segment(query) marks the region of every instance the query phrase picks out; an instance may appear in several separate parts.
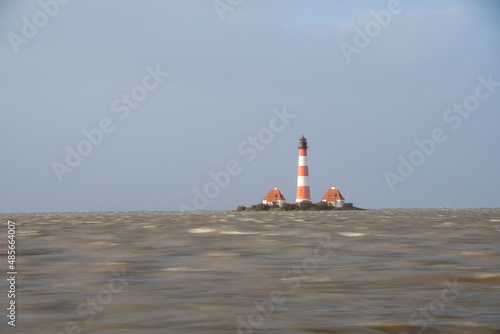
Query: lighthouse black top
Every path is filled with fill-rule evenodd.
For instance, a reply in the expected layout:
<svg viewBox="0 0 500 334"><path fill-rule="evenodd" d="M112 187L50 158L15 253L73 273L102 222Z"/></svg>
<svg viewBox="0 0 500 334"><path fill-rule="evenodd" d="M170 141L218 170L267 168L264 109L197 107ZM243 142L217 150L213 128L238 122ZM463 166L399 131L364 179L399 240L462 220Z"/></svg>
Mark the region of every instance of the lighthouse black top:
<svg viewBox="0 0 500 334"><path fill-rule="evenodd" d="M301 149L306 149L308 148L307 143L307 141L305 137L303 135L299 140L299 144L298 148Z"/></svg>

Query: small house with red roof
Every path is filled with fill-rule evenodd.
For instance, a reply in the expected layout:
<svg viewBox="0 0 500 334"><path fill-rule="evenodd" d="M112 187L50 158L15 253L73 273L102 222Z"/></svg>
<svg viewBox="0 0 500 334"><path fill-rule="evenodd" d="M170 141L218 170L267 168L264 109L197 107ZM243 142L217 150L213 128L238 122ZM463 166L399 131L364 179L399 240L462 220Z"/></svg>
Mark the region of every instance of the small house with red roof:
<svg viewBox="0 0 500 334"><path fill-rule="evenodd" d="M285 197L280 192L276 186L274 190L270 190L267 194L263 200L263 204L271 205L275 205L282 206L286 201Z"/></svg>
<svg viewBox="0 0 500 334"><path fill-rule="evenodd" d="M332 186L322 198L322 202L325 202L336 207L340 207L344 206L345 201L344 197L340 194L339 190L334 187L336 186Z"/></svg>

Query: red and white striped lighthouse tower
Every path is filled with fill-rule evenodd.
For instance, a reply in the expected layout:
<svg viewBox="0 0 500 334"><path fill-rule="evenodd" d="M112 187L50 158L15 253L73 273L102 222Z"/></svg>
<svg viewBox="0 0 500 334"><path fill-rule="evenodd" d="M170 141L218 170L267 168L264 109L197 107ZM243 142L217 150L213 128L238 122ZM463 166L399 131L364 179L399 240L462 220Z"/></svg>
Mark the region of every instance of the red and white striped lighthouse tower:
<svg viewBox="0 0 500 334"><path fill-rule="evenodd" d="M309 180L308 168L307 153L307 140L303 135L299 140L299 152L298 171L297 188L297 192L296 203L301 203L299 202L307 201L311 202Z"/></svg>

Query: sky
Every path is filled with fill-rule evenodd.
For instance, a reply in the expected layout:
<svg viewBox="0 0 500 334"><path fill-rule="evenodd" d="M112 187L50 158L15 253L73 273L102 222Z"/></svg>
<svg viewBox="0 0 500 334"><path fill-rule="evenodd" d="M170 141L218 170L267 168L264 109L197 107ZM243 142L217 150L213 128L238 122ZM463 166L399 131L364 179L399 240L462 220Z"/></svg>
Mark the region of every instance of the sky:
<svg viewBox="0 0 500 334"><path fill-rule="evenodd" d="M500 130L500 2L492 0L464 1L241 0L139 0L57 0L25 1L3 0L0 4L0 212L123 211L148 210L225 210L261 202L267 192L277 186L289 202L295 202L297 181L298 141L303 134L307 139L312 202L318 202L331 186L336 186L347 200L362 208L500 207Z"/></svg>

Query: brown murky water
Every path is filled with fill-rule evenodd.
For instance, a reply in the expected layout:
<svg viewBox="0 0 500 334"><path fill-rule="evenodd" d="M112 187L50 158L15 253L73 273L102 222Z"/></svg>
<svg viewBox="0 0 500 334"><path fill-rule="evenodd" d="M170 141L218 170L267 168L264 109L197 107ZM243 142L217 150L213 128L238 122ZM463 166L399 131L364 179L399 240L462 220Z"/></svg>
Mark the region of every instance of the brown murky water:
<svg viewBox="0 0 500 334"><path fill-rule="evenodd" d="M430 209L426 210L376 210L341 212L281 212L259 213L209 212L186 213L170 212L45 213L41 214L0 214L4 276L7 271L7 219L16 222L17 258L16 327L8 326L4 310L0 333L21 333L277 333L500 333L500 209ZM6 310L8 285L4 279L0 284L2 308Z"/></svg>

